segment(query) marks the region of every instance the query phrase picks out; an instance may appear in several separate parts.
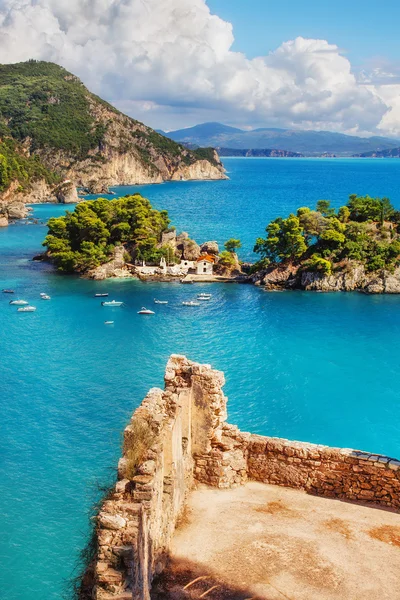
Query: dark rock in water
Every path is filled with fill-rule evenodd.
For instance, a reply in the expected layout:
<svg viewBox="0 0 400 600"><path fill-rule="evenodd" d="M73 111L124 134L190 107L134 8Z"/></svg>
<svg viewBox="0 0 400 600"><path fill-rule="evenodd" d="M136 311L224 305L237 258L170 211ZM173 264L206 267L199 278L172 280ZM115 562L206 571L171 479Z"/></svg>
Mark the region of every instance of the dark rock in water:
<svg viewBox="0 0 400 600"><path fill-rule="evenodd" d="M46 259L46 254L44 253L40 253L42 254L35 255L32 259L32 261L42 261Z"/></svg>

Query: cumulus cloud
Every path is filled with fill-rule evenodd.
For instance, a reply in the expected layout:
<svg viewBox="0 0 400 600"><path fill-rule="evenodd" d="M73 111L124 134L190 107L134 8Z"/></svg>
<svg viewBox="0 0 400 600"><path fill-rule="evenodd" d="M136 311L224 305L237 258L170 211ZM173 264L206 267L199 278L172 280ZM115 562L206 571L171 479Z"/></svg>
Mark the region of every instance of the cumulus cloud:
<svg viewBox="0 0 400 600"><path fill-rule="evenodd" d="M231 50L234 39L231 24L210 13L205 0L0 0L0 62L15 62L34 58L57 62L81 77L87 86L136 117L146 115L149 123L162 115L166 126L168 117L179 114L189 121L195 115L220 115L232 121L358 132L368 132L387 125L389 133L395 131L398 112L392 110L394 93L385 94L376 90L374 85L356 78L346 57L341 54L337 46L321 40L299 38L284 43L274 52L250 60L243 54Z"/></svg>

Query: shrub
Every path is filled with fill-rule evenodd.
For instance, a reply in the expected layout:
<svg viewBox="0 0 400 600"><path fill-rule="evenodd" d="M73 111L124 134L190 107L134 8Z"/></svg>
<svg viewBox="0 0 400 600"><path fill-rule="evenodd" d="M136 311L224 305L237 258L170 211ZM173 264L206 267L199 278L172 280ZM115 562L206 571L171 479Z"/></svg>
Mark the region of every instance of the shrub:
<svg viewBox="0 0 400 600"><path fill-rule="evenodd" d="M138 466L143 462L146 453L152 446L155 440L155 435L146 421L135 418L131 423L129 432L126 436L124 442L124 456L126 457L127 461L125 474L128 479L132 479L136 474Z"/></svg>
<svg viewBox="0 0 400 600"><path fill-rule="evenodd" d="M319 272L325 274L331 274L332 270L332 265L330 261L323 258L317 254L313 254L309 260L304 263L304 269L308 271Z"/></svg>

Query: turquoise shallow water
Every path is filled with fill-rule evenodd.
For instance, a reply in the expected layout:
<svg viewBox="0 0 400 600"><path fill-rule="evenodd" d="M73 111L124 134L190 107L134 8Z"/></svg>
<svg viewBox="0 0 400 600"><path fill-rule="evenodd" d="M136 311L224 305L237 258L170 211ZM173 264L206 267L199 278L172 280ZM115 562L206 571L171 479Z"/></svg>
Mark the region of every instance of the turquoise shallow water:
<svg viewBox="0 0 400 600"><path fill-rule="evenodd" d="M87 514L98 493L98 483L111 482L119 452L120 432L150 386L161 385L165 362L171 352L186 353L191 359L208 362L225 371L230 421L255 432L399 455L400 438L398 377L399 373L400 297L370 297L357 294L267 293L250 286L226 285L201 286L213 292L213 301L195 309L181 307L182 300L192 297L201 287L143 283L131 281L90 282L55 275L49 267L29 260L38 250L47 229L42 225L16 225L0 231L0 288L11 287L38 307L37 313L19 314L8 303L11 297L0 295L1 392L0 397L0 597L8 600L61 599L87 535ZM138 188L158 206L168 209L177 228L189 230L198 240L240 237L244 243L242 256L251 258L251 246L269 219L321 198L330 198L339 206L351 192L388 195L400 209L400 161L227 159L229 182L187 182ZM127 304L123 309L103 309L93 293L106 290ZM154 296L169 300L168 306L158 306L155 317L145 318L136 315L140 306L152 306ZM63 206L36 206L35 215L44 220L65 210ZM37 299L43 290L52 296L50 303ZM107 318L115 320L113 327L103 325Z"/></svg>

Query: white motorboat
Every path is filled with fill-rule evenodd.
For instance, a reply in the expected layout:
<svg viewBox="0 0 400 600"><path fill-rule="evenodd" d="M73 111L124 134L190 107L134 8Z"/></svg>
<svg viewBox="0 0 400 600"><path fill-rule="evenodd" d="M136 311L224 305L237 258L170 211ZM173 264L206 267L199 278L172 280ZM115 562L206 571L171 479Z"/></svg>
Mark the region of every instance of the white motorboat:
<svg viewBox="0 0 400 600"><path fill-rule="evenodd" d="M198 300L203 301L207 301L211 300L211 294L199 294L197 297Z"/></svg>
<svg viewBox="0 0 400 600"><path fill-rule="evenodd" d="M121 301L117 301L114 300L110 301L105 301L101 303L102 306L107 307L119 307L123 305L123 302Z"/></svg>
<svg viewBox="0 0 400 600"><path fill-rule="evenodd" d="M165 301L154 299L154 303L157 304L164 305L168 304L168 301Z"/></svg>
<svg viewBox="0 0 400 600"><path fill-rule="evenodd" d="M107 293L97 293L93 296L96 297L107 297L110 295Z"/></svg>
<svg viewBox="0 0 400 600"><path fill-rule="evenodd" d="M200 306L200 304L199 302L191 301L183 301L182 304L184 306Z"/></svg>
<svg viewBox="0 0 400 600"><path fill-rule="evenodd" d="M138 310L138 314L147 315L154 315L155 313L156 312L152 311L151 310L144 307L143 306L139 312Z"/></svg>
<svg viewBox="0 0 400 600"><path fill-rule="evenodd" d="M28 305L29 306L24 306L17 309L18 312L32 312L36 311L36 307Z"/></svg>
<svg viewBox="0 0 400 600"><path fill-rule="evenodd" d="M114 321L105 321L104 324L106 325L110 325L114 324Z"/></svg>
<svg viewBox="0 0 400 600"><path fill-rule="evenodd" d="M29 304L27 301L23 300L13 300L9 302L10 305L23 306L25 306Z"/></svg>
<svg viewBox="0 0 400 600"><path fill-rule="evenodd" d="M45 294L40 294L41 299L44 300L49 300L52 298L49 295Z"/></svg>

